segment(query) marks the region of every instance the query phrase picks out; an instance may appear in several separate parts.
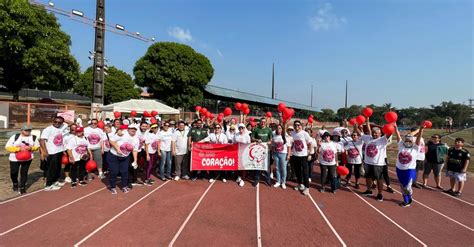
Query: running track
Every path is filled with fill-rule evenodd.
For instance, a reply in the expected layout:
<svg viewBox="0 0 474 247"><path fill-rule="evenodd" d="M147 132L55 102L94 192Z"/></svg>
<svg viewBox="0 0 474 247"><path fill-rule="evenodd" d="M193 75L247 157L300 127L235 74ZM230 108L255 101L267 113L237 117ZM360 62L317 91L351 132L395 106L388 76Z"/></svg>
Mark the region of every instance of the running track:
<svg viewBox="0 0 474 247"><path fill-rule="evenodd" d="M336 194L319 192L319 175L315 174L309 198L293 191L291 181L287 190L273 188L260 184L257 188L251 187L249 182L242 188L232 181L225 183L219 180L213 183L202 180L157 182L152 187L144 186L136 187L128 194L111 195L102 182L95 180L86 187L65 188L54 192L41 191L0 203L0 246L187 246L196 245L223 246L402 246L474 246L474 186L470 177L462 198L453 198L434 189L414 189L415 202L409 209L397 206L401 199L400 194L384 193L385 202L378 202L372 197L362 197L359 193L366 189L362 185L360 191L351 187L339 189ZM396 176L391 167L392 187L400 191ZM447 187L447 181L444 177L443 186Z"/></svg>

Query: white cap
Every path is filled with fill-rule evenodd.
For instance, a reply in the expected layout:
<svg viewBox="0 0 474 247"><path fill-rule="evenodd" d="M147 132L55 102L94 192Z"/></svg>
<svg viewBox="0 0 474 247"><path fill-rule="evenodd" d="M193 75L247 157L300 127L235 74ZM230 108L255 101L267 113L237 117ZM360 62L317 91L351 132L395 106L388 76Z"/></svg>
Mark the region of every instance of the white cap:
<svg viewBox="0 0 474 247"><path fill-rule="evenodd" d="M245 128L246 127L243 123L239 123L238 126L238 128L242 127Z"/></svg>
<svg viewBox="0 0 474 247"><path fill-rule="evenodd" d="M128 126L128 129L132 129L133 128L138 130L139 129L138 125L134 124L132 124Z"/></svg>

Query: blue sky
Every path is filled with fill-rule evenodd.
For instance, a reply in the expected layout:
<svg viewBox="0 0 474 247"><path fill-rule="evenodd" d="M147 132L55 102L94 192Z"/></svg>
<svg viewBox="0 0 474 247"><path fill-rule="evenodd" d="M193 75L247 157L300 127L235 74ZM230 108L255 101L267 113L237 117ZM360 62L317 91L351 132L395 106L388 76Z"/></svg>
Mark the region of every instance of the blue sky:
<svg viewBox="0 0 474 247"><path fill-rule="evenodd" d="M106 0L106 22L113 25L117 23L124 25L127 30L139 32L158 41L173 41L187 44L210 59L216 72L210 84L268 96L271 96L271 66L274 61L277 98L310 105L310 87L314 85L313 105L319 108L343 108L345 79L349 81L349 104L377 104L390 103L399 108L411 106L427 106L450 100L460 104L473 97L473 66L473 2L469 0L343 0L336 1L256 0ZM142 56L150 44L108 32L106 38L106 53L109 63L133 75L134 62ZM60 16L61 27L72 37L72 51L84 70L93 63L88 59L88 51L93 49L93 28ZM55 0L55 7L68 10L77 9L83 11L87 17L95 17L95 0Z"/></svg>

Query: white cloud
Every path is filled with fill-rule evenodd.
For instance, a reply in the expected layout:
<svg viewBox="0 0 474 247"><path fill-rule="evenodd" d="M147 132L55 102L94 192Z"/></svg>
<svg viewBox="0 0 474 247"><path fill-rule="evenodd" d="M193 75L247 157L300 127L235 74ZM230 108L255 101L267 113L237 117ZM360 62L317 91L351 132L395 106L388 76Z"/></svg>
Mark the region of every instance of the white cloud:
<svg viewBox="0 0 474 247"><path fill-rule="evenodd" d="M327 30L331 29L336 28L347 23L347 21L345 17L339 17L335 15L332 11L332 5L329 3L324 3L317 11L316 15L313 16L309 18L309 23L313 30L317 31L322 30Z"/></svg>
<svg viewBox="0 0 474 247"><path fill-rule="evenodd" d="M172 37L173 37L182 42L188 42L192 41L193 38L190 31L189 30L185 30L179 27L173 27L168 30L168 34Z"/></svg>
<svg viewBox="0 0 474 247"><path fill-rule="evenodd" d="M219 57L223 58L224 57L222 53L219 49L217 49L217 53L219 56Z"/></svg>

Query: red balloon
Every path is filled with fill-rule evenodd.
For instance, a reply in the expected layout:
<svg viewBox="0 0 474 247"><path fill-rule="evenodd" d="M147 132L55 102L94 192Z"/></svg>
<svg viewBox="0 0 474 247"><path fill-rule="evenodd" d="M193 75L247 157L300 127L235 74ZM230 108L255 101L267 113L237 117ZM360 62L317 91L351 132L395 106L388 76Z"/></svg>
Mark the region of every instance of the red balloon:
<svg viewBox="0 0 474 247"><path fill-rule="evenodd" d="M235 109L238 110L242 110L242 104L240 102L236 102L238 103L235 103Z"/></svg>
<svg viewBox="0 0 474 247"><path fill-rule="evenodd" d="M356 122L360 125L364 124L366 120L366 118L364 116L360 115L356 117Z"/></svg>
<svg viewBox="0 0 474 247"><path fill-rule="evenodd" d="M254 117L249 117L249 121L252 122L254 122L255 118L254 120Z"/></svg>
<svg viewBox="0 0 474 247"><path fill-rule="evenodd" d="M314 121L314 119L310 117L308 117L308 121L311 125Z"/></svg>
<svg viewBox="0 0 474 247"><path fill-rule="evenodd" d="M201 114L206 115L207 115L208 111L207 108L201 108L201 112L200 110Z"/></svg>
<svg viewBox="0 0 474 247"><path fill-rule="evenodd" d="M157 123L157 119L153 117L150 119L151 124L153 124Z"/></svg>
<svg viewBox="0 0 474 247"><path fill-rule="evenodd" d="M278 105L278 109L280 112L284 112L284 111L286 107L287 106L283 103L281 101Z"/></svg>
<svg viewBox="0 0 474 247"><path fill-rule="evenodd" d="M134 110L132 110L130 114L131 117L135 117L137 114L138 113Z"/></svg>
<svg viewBox="0 0 474 247"><path fill-rule="evenodd" d="M85 167L88 172L91 172L97 169L97 163L93 160L89 160L86 164L86 166Z"/></svg>
<svg viewBox="0 0 474 247"><path fill-rule="evenodd" d="M345 176L349 174L349 171L347 167L343 166L338 166L337 169L337 173L341 176Z"/></svg>
<svg viewBox="0 0 474 247"><path fill-rule="evenodd" d="M120 118L121 117L121 113L117 111L114 112L114 117L116 118Z"/></svg>
<svg viewBox="0 0 474 247"><path fill-rule="evenodd" d="M386 135L391 135L395 130L395 126L394 128L393 124L389 123L387 124L385 124L382 129L383 133Z"/></svg>
<svg viewBox="0 0 474 247"><path fill-rule="evenodd" d="M254 127L256 126L256 123L252 121L251 123L250 121L251 126Z"/></svg>
<svg viewBox="0 0 474 247"><path fill-rule="evenodd" d="M355 125L357 121L356 122L356 118L352 118L348 121L350 125Z"/></svg>
<svg viewBox="0 0 474 247"><path fill-rule="evenodd" d="M154 117L159 114L158 113L158 112L154 110L151 112L151 116Z"/></svg>
<svg viewBox="0 0 474 247"><path fill-rule="evenodd" d="M396 113L392 111L388 112L387 112L384 117L387 122L388 123L392 123L397 121L398 117L397 113Z"/></svg>
<svg viewBox="0 0 474 247"><path fill-rule="evenodd" d="M266 112L266 117L272 118L270 117L272 117L272 113L270 112Z"/></svg>
<svg viewBox="0 0 474 247"><path fill-rule="evenodd" d="M432 122L428 120L425 120L423 124L424 128L431 128L432 126Z"/></svg>
<svg viewBox="0 0 474 247"><path fill-rule="evenodd" d="M283 112L283 118L286 119L291 119L292 116L294 112L294 110L292 111L293 110L289 108L285 108Z"/></svg>
<svg viewBox="0 0 474 247"><path fill-rule="evenodd" d="M206 111L206 114L205 114L207 118L210 118L212 114L211 112Z"/></svg>
<svg viewBox="0 0 474 247"><path fill-rule="evenodd" d="M247 103L243 103L241 107L241 108L244 112L245 109L249 109L249 107Z"/></svg>
<svg viewBox="0 0 474 247"><path fill-rule="evenodd" d="M151 116L149 112L145 111L144 111L142 115L144 116L142 117L150 117Z"/></svg>
<svg viewBox="0 0 474 247"><path fill-rule="evenodd" d="M309 117L314 119L314 116L313 115L309 115Z"/></svg>
<svg viewBox="0 0 474 247"><path fill-rule="evenodd" d="M214 117L214 114L210 113L208 117L208 118L213 119L214 119L215 115Z"/></svg>
<svg viewBox="0 0 474 247"><path fill-rule="evenodd" d="M222 122L224 116L222 115L218 115L217 120L218 122Z"/></svg>
<svg viewBox="0 0 474 247"><path fill-rule="evenodd" d="M195 109L196 112L201 112L199 111L203 108L200 106L196 106Z"/></svg>
<svg viewBox="0 0 474 247"><path fill-rule="evenodd" d="M224 116L228 116L232 114L232 109L230 107L226 107L223 112Z"/></svg>
<svg viewBox="0 0 474 247"><path fill-rule="evenodd" d="M67 165L69 163L69 159L67 154L63 154L61 160L61 164L63 165Z"/></svg>
<svg viewBox="0 0 474 247"><path fill-rule="evenodd" d="M366 117L371 117L373 113L373 111L370 107L366 107L362 110L362 114Z"/></svg>
<svg viewBox="0 0 474 247"><path fill-rule="evenodd" d="M249 108L245 108L244 110L243 108L243 112L246 116L247 115L250 113L250 109Z"/></svg>
<svg viewBox="0 0 474 247"><path fill-rule="evenodd" d="M105 125L104 121L100 120L97 125L99 127L97 128L104 129Z"/></svg>
<svg viewBox="0 0 474 247"><path fill-rule="evenodd" d="M16 152L15 155L16 159L19 161L27 161L31 159L31 152L26 150L21 150L23 151Z"/></svg>

